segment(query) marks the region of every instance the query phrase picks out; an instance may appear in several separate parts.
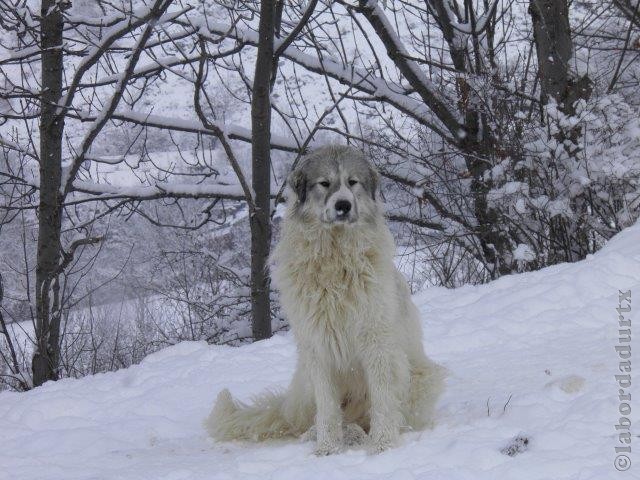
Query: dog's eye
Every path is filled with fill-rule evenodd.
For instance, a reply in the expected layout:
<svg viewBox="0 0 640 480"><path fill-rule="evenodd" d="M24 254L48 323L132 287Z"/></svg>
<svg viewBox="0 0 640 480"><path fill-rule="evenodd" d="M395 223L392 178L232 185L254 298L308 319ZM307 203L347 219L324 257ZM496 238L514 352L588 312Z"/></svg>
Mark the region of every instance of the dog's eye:
<svg viewBox="0 0 640 480"><path fill-rule="evenodd" d="M330 186L330 182L328 181L322 181L317 183L322 186L322 187L327 188Z"/></svg>
<svg viewBox="0 0 640 480"><path fill-rule="evenodd" d="M348 181L349 185L349 186L353 186L359 183L358 182L358 181L354 179L352 179Z"/></svg>

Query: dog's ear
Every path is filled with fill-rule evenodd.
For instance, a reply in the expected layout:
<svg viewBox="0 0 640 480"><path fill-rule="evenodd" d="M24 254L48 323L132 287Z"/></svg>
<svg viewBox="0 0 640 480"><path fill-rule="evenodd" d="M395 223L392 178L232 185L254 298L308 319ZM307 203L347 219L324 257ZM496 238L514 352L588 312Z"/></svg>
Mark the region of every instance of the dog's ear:
<svg viewBox="0 0 640 480"><path fill-rule="evenodd" d="M307 179L305 174L300 168L296 168L288 177L287 182L289 186L295 193L300 203L304 203L306 201L307 187Z"/></svg>
<svg viewBox="0 0 640 480"><path fill-rule="evenodd" d="M370 165L369 170L371 190L371 196L373 200L376 200L378 190L380 181L380 176L378 172L374 166Z"/></svg>

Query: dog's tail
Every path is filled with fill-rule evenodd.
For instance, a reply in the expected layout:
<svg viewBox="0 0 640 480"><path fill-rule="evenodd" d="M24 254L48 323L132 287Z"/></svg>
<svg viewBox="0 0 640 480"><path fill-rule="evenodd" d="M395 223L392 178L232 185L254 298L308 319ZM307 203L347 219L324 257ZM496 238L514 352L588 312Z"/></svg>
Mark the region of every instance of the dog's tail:
<svg viewBox="0 0 640 480"><path fill-rule="evenodd" d="M260 441L265 439L278 438L293 435L292 427L286 420L283 413L283 406L285 398L283 393L267 392L256 398L252 404L245 404L233 399L229 390L225 389L219 393L213 409L205 423L206 428L212 437L219 441L242 440Z"/></svg>

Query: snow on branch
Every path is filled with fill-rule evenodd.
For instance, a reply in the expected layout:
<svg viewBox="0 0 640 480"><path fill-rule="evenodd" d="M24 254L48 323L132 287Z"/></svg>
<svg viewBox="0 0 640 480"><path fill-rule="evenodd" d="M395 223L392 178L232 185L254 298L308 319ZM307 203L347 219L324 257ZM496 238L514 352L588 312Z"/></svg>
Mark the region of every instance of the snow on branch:
<svg viewBox="0 0 640 480"><path fill-rule="evenodd" d="M245 196L240 185L233 184L173 184L169 183L150 186L120 186L93 182L82 180L76 180L73 184L72 190L78 192L85 193L96 196L95 200L127 199L136 200L150 200L164 198L215 198L235 200L245 200Z"/></svg>
<svg viewBox="0 0 640 480"><path fill-rule="evenodd" d="M620 11L636 28L640 28L640 3L636 1L636 5L634 6L631 0L613 0L614 4Z"/></svg>
<svg viewBox="0 0 640 480"><path fill-rule="evenodd" d="M207 135L216 136L215 132L207 128L199 121L133 111L121 112L110 114L111 119L155 128ZM251 129L233 125L216 125L229 139L251 142ZM272 135L271 140L273 149L297 153L299 151L299 147L297 143L285 137L277 135ZM99 115L81 112L78 114L70 114L69 116L77 118L83 121L94 121Z"/></svg>
<svg viewBox="0 0 640 480"><path fill-rule="evenodd" d="M156 74L164 70L174 67L198 62L201 58L202 54L193 54L189 55L186 54L182 55L173 55L157 58L150 62L136 67L131 75L131 79L146 77ZM217 60L221 58L235 54L241 51L243 47L242 43L239 43L233 47L214 54L209 54L205 57L210 60ZM121 74L117 73L103 77L90 84L93 87L103 86L111 84L117 83L120 78Z"/></svg>
<svg viewBox="0 0 640 480"><path fill-rule="evenodd" d="M440 217L457 223L468 229L474 229L474 225L467 219L453 210L447 207L438 197L427 191L427 189L421 188L415 180L393 173L384 169L380 169L380 174L384 177L388 178L399 184L403 185L412 189L419 189L421 197L434 207L435 210Z"/></svg>
<svg viewBox="0 0 640 480"><path fill-rule="evenodd" d="M107 123L110 117L115 111L124 93L127 84L130 78L133 73L147 41L150 37L157 25L172 2L172 0L156 0L150 11L144 31L140 36L135 47L132 51L125 68L116 86L115 91L106 104L105 108L98 114L89 130L84 136L79 152L74 159L69 169L64 171L65 178L62 179L61 188L63 192L69 191L78 171L96 137ZM74 97L71 89L65 101L67 108ZM74 78L74 81L80 77Z"/></svg>
<svg viewBox="0 0 640 480"><path fill-rule="evenodd" d="M299 21L286 38L278 42L278 45L274 53L274 61L276 61L293 42L298 34L300 33L311 17L319 0L310 0L307 5L303 14Z"/></svg>
<svg viewBox="0 0 640 480"><path fill-rule="evenodd" d="M125 24L131 21L131 19L143 20L148 17L151 11L151 7L146 5L136 8L130 11L121 11L117 13L106 16L95 17L86 15L77 15L65 14L65 23L74 26L83 26L107 28ZM180 9L168 12L160 18L159 23L163 23L175 19L192 10L192 6L188 5Z"/></svg>
<svg viewBox="0 0 640 480"><path fill-rule="evenodd" d="M446 139L453 142L450 127L444 123L424 101L411 96L409 91L400 84L380 78L366 69L353 66L345 66L340 62L330 57L319 58L303 52L291 45L282 53L283 57L301 66L311 72L325 75L357 90L371 95L374 100L382 100L413 118L421 124L431 129ZM191 21L199 27L199 33L207 38L216 38L220 35L235 39L252 46L258 46L258 35L255 31L216 22L199 23L198 18ZM277 49L283 40L277 38L273 48ZM447 103L454 105L454 101L447 99Z"/></svg>
<svg viewBox="0 0 640 480"><path fill-rule="evenodd" d="M155 18L154 26L166 22L173 20L182 15L191 9L191 7L187 7L177 11L165 14L164 13L168 6L164 5L161 0L156 0L153 7L146 7L136 10L136 14L125 18L121 21L106 29L105 33L101 39L88 53L78 66L65 96L62 100L59 112L61 116L72 105L74 97L78 90L82 85L82 80L84 76L103 56L106 51L118 40L129 33L144 25ZM161 11L158 17L158 11L159 7Z"/></svg>
<svg viewBox="0 0 640 480"><path fill-rule="evenodd" d="M390 213L386 215L386 216L389 221L401 223L408 223L422 228L426 228L432 230L440 231L444 231L446 227L439 223L428 221L421 217L419 218L414 216L394 213Z"/></svg>
<svg viewBox="0 0 640 480"><path fill-rule="evenodd" d="M462 33L469 35L481 35L489 25L491 19L495 12L499 0L494 0L487 8L481 16L473 21L465 22L455 22L451 21L451 24L454 29Z"/></svg>
<svg viewBox="0 0 640 480"><path fill-rule="evenodd" d="M0 57L0 65L15 63L19 63L31 57L39 56L41 51L40 45L35 45L33 46L29 46L23 49L12 51L10 50L1 54Z"/></svg>
<svg viewBox="0 0 640 480"><path fill-rule="evenodd" d="M0 134L0 146L18 153L33 159L39 162L39 158L37 153L30 149L22 146L15 142L8 140L4 138Z"/></svg>
<svg viewBox="0 0 640 480"><path fill-rule="evenodd" d="M491 17L495 15L496 8L499 0L494 0L494 1L485 12L481 17L476 20L475 31L469 33L474 33L478 35L482 33L486 30L489 25Z"/></svg>
<svg viewBox="0 0 640 480"><path fill-rule="evenodd" d="M427 77L415 61L409 59L408 52L376 0L360 0L360 10L367 19L386 48L388 55L412 87L446 127L452 136L455 136L460 129L460 124L457 112L449 106L454 104L444 97Z"/></svg>

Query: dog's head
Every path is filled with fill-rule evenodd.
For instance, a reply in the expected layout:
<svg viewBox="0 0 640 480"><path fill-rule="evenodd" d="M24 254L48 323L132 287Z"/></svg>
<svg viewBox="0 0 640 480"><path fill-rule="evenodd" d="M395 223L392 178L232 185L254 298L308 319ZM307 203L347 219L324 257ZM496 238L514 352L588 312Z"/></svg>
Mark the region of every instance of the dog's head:
<svg viewBox="0 0 640 480"><path fill-rule="evenodd" d="M289 197L293 196L292 211L298 218L330 227L338 225L355 225L373 220L379 213L379 205L377 200L378 174L361 152L351 147L332 145L315 150L305 157L290 175L287 181L289 188Z"/></svg>

